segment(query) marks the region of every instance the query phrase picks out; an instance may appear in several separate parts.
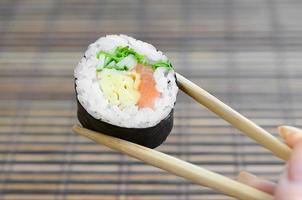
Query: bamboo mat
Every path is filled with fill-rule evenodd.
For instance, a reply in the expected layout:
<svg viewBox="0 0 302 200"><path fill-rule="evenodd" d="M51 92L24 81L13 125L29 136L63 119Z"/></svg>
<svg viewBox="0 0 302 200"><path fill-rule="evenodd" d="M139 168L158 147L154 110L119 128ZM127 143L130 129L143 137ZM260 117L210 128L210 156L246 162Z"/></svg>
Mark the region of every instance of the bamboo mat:
<svg viewBox="0 0 302 200"><path fill-rule="evenodd" d="M301 17L302 1L282 1L266 0L248 1L234 0L230 1L192 0L183 1L177 0L99 0L82 1L78 0L0 0L0 199L57 200L90 200L94 199L111 200L183 200L204 199L211 200L232 199L205 188L194 185L184 180L93 143L72 133L71 127L76 121L76 105L73 86L73 70L87 46L99 37L111 33L123 33L154 44L171 58L177 71L201 86L269 131L276 134L276 127L281 124L302 125L302 92L302 24ZM180 92L178 97L175 114L175 126L167 141L157 149L164 152L231 177L244 169L275 181L282 170L283 163L253 141L243 136L229 125Z"/></svg>

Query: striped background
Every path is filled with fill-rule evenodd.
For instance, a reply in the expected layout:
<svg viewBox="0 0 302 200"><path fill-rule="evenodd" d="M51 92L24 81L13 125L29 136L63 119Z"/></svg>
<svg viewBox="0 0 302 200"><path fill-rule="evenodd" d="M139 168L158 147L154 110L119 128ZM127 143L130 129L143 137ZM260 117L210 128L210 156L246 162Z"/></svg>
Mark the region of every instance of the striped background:
<svg viewBox="0 0 302 200"><path fill-rule="evenodd" d="M0 199L57 200L65 199L76 200L108 199L121 200L161 200L165 199L174 200L205 199L210 200L231 199L208 189L194 185L184 180L98 145L71 132L71 127L76 121L76 106L73 87L73 70L87 46L100 36L111 33L124 33L154 44L171 58L178 72L184 75L271 132L276 133L276 127L281 124L302 125L302 95L302 23L301 18L302 2L298 0L287 1L261 0L250 1L246 0L151 0L86 0L0 0ZM236 130L180 92L177 100L174 129L166 143L157 149L164 152L231 177L244 169L275 181L282 170L283 163L253 141L243 136Z"/></svg>

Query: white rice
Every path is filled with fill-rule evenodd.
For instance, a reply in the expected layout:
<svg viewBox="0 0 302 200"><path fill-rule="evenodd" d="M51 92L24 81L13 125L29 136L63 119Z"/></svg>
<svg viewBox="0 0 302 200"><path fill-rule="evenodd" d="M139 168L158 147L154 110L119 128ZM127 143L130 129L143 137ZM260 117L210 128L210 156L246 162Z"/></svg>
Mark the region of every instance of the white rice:
<svg viewBox="0 0 302 200"><path fill-rule="evenodd" d="M154 110L149 108L138 109L138 106L129 106L121 110L115 105L110 105L105 98L99 86L96 76L96 68L99 62L95 54L101 50L106 51L114 49L119 46L128 46L133 49L138 53L145 55L152 63L161 60L167 60L167 58L161 51L157 51L155 47L149 44L125 35L108 35L108 36L100 38L94 43L90 45L85 53L85 57L83 57L74 71L74 75L76 79L76 85L77 97L82 106L86 109L87 112L95 118L117 126L132 128L142 128L151 127L157 124L169 114L173 108L175 103L178 90L175 78L175 72L172 70L169 71L165 68L157 68L153 75L156 82L156 89L162 94L155 102Z"/></svg>

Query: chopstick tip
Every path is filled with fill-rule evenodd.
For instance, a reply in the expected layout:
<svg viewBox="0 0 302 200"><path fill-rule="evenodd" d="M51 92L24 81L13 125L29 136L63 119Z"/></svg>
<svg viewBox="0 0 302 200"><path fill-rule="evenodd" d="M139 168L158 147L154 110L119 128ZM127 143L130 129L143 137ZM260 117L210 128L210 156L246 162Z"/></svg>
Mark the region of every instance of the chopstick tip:
<svg viewBox="0 0 302 200"><path fill-rule="evenodd" d="M72 130L77 133L78 133L78 131L81 127L79 125L75 124L74 126L73 124Z"/></svg>

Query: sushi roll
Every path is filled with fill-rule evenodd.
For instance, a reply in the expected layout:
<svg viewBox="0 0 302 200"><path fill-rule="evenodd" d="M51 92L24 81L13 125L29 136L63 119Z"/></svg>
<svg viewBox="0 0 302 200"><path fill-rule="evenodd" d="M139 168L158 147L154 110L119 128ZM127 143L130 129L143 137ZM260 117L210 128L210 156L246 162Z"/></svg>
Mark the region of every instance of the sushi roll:
<svg viewBox="0 0 302 200"><path fill-rule="evenodd" d="M174 107L178 90L174 68L168 58L159 51L153 46L149 44L125 35L110 35L100 38L89 46L82 59L74 70L77 105L77 114L79 121L83 127L145 146L153 149L163 143L172 130L173 124L173 115Z"/></svg>

